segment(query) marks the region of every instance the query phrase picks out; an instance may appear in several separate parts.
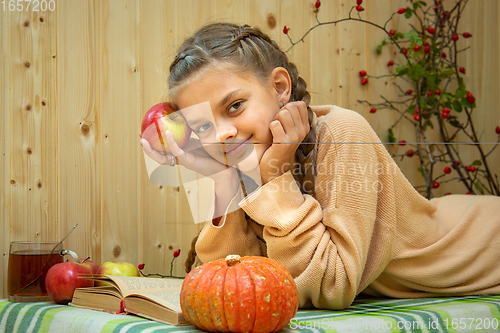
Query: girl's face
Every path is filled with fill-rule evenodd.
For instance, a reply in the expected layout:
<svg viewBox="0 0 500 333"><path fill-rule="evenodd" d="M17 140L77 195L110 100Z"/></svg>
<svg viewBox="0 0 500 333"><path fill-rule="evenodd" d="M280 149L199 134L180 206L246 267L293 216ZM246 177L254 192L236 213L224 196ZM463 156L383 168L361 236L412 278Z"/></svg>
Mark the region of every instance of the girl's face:
<svg viewBox="0 0 500 333"><path fill-rule="evenodd" d="M221 163L232 166L236 166L243 171L254 170L259 164L264 153L271 145L273 140L269 126L280 109L281 99L285 98L287 93L281 98L282 90L275 82L273 74L266 83L251 74L236 74L229 70L221 70L217 68L211 68L201 73L182 87L177 94L175 102L183 114L192 130L198 137L205 150L215 159Z"/></svg>

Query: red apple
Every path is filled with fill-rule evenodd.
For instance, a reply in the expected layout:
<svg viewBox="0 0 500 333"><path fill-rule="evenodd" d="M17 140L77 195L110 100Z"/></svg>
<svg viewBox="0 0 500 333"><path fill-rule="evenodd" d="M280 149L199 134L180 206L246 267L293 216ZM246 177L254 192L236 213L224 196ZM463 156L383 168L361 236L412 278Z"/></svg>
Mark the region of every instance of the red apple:
<svg viewBox="0 0 500 333"><path fill-rule="evenodd" d="M62 262L64 263L59 263L53 266L48 270L45 281L45 286L48 294L55 303L62 304L66 304L72 300L73 294L76 288L91 287L94 285L93 281L78 277L78 275L85 274L92 274L91 268L87 265L75 262Z"/></svg>
<svg viewBox="0 0 500 333"><path fill-rule="evenodd" d="M109 275L128 276L139 277L140 275L139 271L136 266L130 263L126 262L115 263L111 262L104 262L98 269L96 274ZM96 282L96 285L101 286L110 285L103 282Z"/></svg>
<svg viewBox="0 0 500 333"><path fill-rule="evenodd" d="M165 141L165 131L169 130L173 133L175 142L179 145L180 148L184 147L187 143L191 134L191 130L188 126L186 120L182 115L180 111L175 110L171 103L159 103L150 108L143 118L141 129L140 137L146 139L154 150L165 154L171 152Z"/></svg>
<svg viewBox="0 0 500 333"><path fill-rule="evenodd" d="M92 274L97 274L97 273L99 266L99 265L90 260L90 257L83 260L83 264L86 265L91 268Z"/></svg>

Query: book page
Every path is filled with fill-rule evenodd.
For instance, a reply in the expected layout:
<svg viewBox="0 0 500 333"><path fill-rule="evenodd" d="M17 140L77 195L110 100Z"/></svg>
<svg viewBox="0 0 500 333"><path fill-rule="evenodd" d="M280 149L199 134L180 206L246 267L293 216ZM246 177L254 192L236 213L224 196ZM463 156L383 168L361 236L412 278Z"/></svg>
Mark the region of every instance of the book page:
<svg viewBox="0 0 500 333"><path fill-rule="evenodd" d="M130 294L129 297L143 297L149 299L166 307L178 313L182 313L180 302L180 288L175 288L177 289L159 290L143 292L139 294Z"/></svg>
<svg viewBox="0 0 500 333"><path fill-rule="evenodd" d="M131 294L140 294L145 292L158 291L172 289L177 289L180 291L184 279L172 279L152 278L140 277L118 276L106 275L106 277L114 281L118 286L121 292L124 297Z"/></svg>

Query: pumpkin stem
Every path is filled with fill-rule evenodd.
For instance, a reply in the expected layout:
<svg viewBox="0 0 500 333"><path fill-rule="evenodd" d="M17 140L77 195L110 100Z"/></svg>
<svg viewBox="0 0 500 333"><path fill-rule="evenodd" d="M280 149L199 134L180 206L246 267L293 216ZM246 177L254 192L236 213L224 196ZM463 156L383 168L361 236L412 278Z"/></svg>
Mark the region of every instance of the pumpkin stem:
<svg viewBox="0 0 500 333"><path fill-rule="evenodd" d="M241 257L238 255L228 255L225 259L227 265L229 266L233 266L241 262Z"/></svg>

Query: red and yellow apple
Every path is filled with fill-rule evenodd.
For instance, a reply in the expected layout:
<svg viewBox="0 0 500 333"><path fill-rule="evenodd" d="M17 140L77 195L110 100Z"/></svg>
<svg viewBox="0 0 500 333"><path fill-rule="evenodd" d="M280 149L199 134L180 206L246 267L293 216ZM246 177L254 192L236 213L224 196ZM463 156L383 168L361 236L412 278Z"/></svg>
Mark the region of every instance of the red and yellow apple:
<svg viewBox="0 0 500 333"><path fill-rule="evenodd" d="M180 148L184 147L187 143L191 134L191 130L188 126L186 120L180 112L176 110L171 103L166 102L157 104L150 108L143 118L141 129L140 137L146 139L154 150L164 154L172 152L165 141L165 133L167 129L173 133L175 141Z"/></svg>
<svg viewBox="0 0 500 333"><path fill-rule="evenodd" d="M66 304L72 300L74 292L76 288L92 287L95 283L92 281L78 276L81 275L87 275L92 274L92 270L88 265L78 262L79 258L76 262L71 262L69 261L57 264L53 266L48 270L45 281L45 286L48 294L55 303L62 304Z"/></svg>
<svg viewBox="0 0 500 333"><path fill-rule="evenodd" d="M99 267L100 266L90 260L90 256L89 258L84 259L82 263L85 265L86 265L91 268L92 275L93 274L97 274L97 271Z"/></svg>

